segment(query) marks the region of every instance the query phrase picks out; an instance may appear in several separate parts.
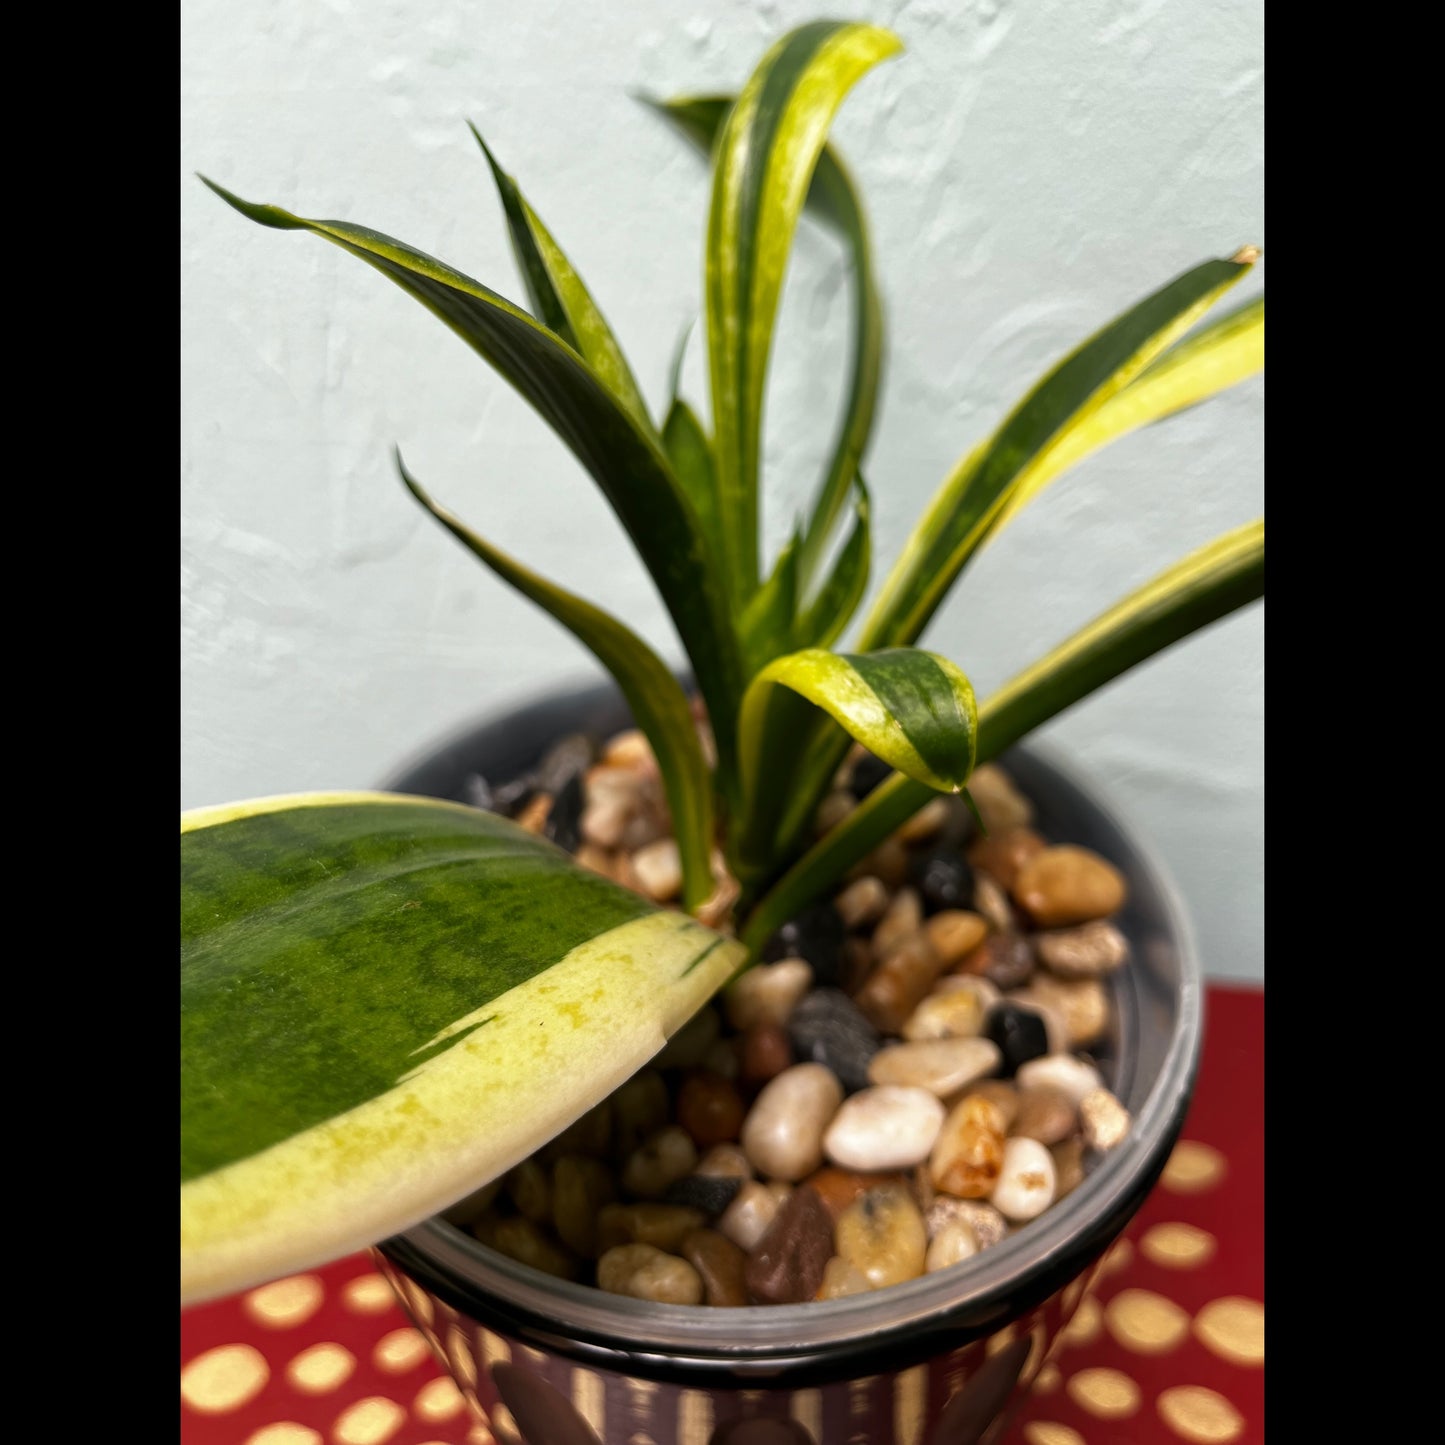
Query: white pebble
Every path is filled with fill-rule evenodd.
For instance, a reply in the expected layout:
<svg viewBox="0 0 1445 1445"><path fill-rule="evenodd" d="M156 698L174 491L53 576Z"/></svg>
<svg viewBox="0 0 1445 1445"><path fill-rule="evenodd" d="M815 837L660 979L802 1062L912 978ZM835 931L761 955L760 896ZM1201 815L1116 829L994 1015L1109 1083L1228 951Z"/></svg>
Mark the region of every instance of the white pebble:
<svg viewBox="0 0 1445 1445"><path fill-rule="evenodd" d="M768 1082L755 1101L744 1122L740 1140L750 1163L761 1174L772 1179L794 1182L813 1172L821 1164L823 1135L843 1101L843 1089L837 1077L824 1065L808 1062L791 1066Z"/></svg>
<svg viewBox="0 0 1445 1445"><path fill-rule="evenodd" d="M668 902L678 897L682 884L682 871L678 844L674 838L662 838L637 849L632 855L631 862L639 884L643 892L656 902Z"/></svg>
<svg viewBox="0 0 1445 1445"><path fill-rule="evenodd" d="M750 1253L761 1239L791 1192L789 1185L766 1185L751 1180L745 1182L717 1223L718 1230L745 1252Z"/></svg>
<svg viewBox="0 0 1445 1445"><path fill-rule="evenodd" d="M1033 1219L1046 1210L1053 1201L1056 1193L1056 1177L1053 1159L1048 1149L1036 1141L1022 1136L1007 1140L1000 1175L990 1197L992 1204L1011 1221L1020 1222Z"/></svg>
<svg viewBox="0 0 1445 1445"><path fill-rule="evenodd" d="M925 1272L932 1272L952 1266L978 1253L979 1246L972 1229L964 1218L956 1218L944 1226L934 1237L928 1248L925 1261Z"/></svg>
<svg viewBox="0 0 1445 1445"><path fill-rule="evenodd" d="M803 959L789 958L770 964L761 964L747 970L726 989L725 1004L728 1019L735 1030L742 1032L754 1024L764 1022L785 1026L792 1011L813 983L812 968Z"/></svg>
<svg viewBox="0 0 1445 1445"><path fill-rule="evenodd" d="M1077 1106L1088 1093L1103 1086L1102 1080L1096 1069L1084 1061L1066 1053L1054 1053L1027 1062L1018 1069L1016 1079L1019 1089L1024 1090L1042 1086L1050 1086L1061 1090Z"/></svg>
<svg viewBox="0 0 1445 1445"><path fill-rule="evenodd" d="M874 1084L907 1086L928 1091L940 1098L948 1097L995 1072L1001 1064L1002 1056L998 1046L984 1038L966 1037L909 1042L884 1048L875 1054L868 1067L868 1077Z"/></svg>
<svg viewBox="0 0 1445 1445"><path fill-rule="evenodd" d="M902 1035L905 1040L917 1042L935 1039L975 1037L981 1034L989 1010L1001 997L997 988L982 976L947 975L918 1006L903 1025Z"/></svg>
<svg viewBox="0 0 1445 1445"><path fill-rule="evenodd" d="M884 1086L865 1089L845 1100L824 1136L823 1147L828 1158L842 1167L863 1172L910 1168L929 1156L946 1112L938 1097L921 1087Z"/></svg>

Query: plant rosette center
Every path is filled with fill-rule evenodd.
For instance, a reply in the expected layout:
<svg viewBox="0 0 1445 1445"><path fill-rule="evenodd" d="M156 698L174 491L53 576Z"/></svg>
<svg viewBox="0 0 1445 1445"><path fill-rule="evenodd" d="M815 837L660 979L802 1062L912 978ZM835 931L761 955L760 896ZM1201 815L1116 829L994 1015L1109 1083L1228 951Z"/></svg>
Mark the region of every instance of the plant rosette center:
<svg viewBox="0 0 1445 1445"><path fill-rule="evenodd" d="M1127 1137L1131 1118L1107 1086L1116 1028L1108 977L1128 963L1128 941L1110 920L1125 902L1125 880L1105 857L1037 833L1033 806L998 765L984 765L969 784L986 833L961 798L938 796L856 866L831 897L790 920L764 946L762 958L704 1007L648 1066L518 1166L443 1216L493 1250L548 1274L647 1301L714 1306L789 1304L872 1291L967 1263L1065 1198L1100 1157ZM676 902L683 880L657 765L643 734L630 730L597 748L582 734L563 739L531 774L496 787L474 776L467 791L574 854L579 863L661 904ZM841 823L888 773L875 757L855 747L814 819L818 836Z"/></svg>

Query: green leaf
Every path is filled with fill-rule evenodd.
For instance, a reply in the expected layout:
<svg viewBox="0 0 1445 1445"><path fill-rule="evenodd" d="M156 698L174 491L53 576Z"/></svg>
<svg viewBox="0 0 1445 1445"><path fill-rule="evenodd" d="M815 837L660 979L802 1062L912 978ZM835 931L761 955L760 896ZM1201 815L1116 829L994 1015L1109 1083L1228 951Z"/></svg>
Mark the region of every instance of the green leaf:
<svg viewBox="0 0 1445 1445"><path fill-rule="evenodd" d="M801 529L799 524L781 551L771 574L749 600L740 617L739 626L746 675L753 677L772 660L793 647L798 608Z"/></svg>
<svg viewBox="0 0 1445 1445"><path fill-rule="evenodd" d="M864 655L841 655L810 648L775 660L751 682L743 701L740 730L743 790L747 811L738 846L738 862L745 873L763 868L774 856L777 827L789 797L799 741L807 737L811 708L823 710L853 738L892 766L934 790L960 792L974 765L977 716L972 688L966 676L949 660L917 649L888 649Z"/></svg>
<svg viewBox="0 0 1445 1445"><path fill-rule="evenodd" d="M829 647L839 637L851 619L867 587L871 561L870 496L861 474L855 474L854 527L816 597L807 605L799 625L799 641L808 646Z"/></svg>
<svg viewBox="0 0 1445 1445"><path fill-rule="evenodd" d="M820 564L832 530L846 502L849 486L865 453L872 427L882 368L883 319L881 301L873 270L871 246L860 196L835 149L829 143L820 152L804 207L839 233L849 251L853 292L853 343L849 392L829 466L809 515L800 558L800 575L805 587L810 586ZM736 99L729 96L696 96L649 103L678 125L708 155Z"/></svg>
<svg viewBox="0 0 1445 1445"><path fill-rule="evenodd" d="M320 794L251 802L182 815L181 1216L183 1305L342 1256L432 1215L512 1166L607 1095L656 1052L744 961L741 946L577 867L564 853L499 817L455 804L387 794Z"/></svg>
<svg viewBox="0 0 1445 1445"><path fill-rule="evenodd" d="M257 223L282 230L307 230L335 244L376 268L438 316L519 391L575 454L602 489L656 583L690 659L709 712L723 776L729 779L735 765L735 720L742 689L736 644L720 580L707 564L709 556L698 519L658 443L569 345L505 298L433 258L379 233L341 222L303 219L277 207L247 202L201 177L223 200Z"/></svg>
<svg viewBox="0 0 1445 1445"><path fill-rule="evenodd" d="M869 648L907 643L918 637L1011 498L1028 485L1032 469L1046 463L1049 452L1072 427L1084 425L1194 323L1230 287L1248 272L1259 252L1248 247L1232 259L1204 262L1144 299L1064 358L1032 389L989 440L973 450L942 485L903 550L863 629L860 645Z"/></svg>
<svg viewBox="0 0 1445 1445"><path fill-rule="evenodd" d="M1264 594L1264 524L1257 520L1205 545L1115 605L986 700L978 710L977 762L989 761L1032 730L1148 658ZM739 936L755 951L788 919L823 894L935 795L931 787L895 772L795 864L753 910Z"/></svg>
<svg viewBox="0 0 1445 1445"><path fill-rule="evenodd" d="M1028 474L989 529L984 542L991 541L1022 509L1068 468L1119 437L1195 405L1261 371L1264 364L1264 300L1261 295L1170 348L1141 375L1080 424L1070 428Z"/></svg>
<svg viewBox="0 0 1445 1445"><path fill-rule="evenodd" d="M820 20L784 35L767 53L729 112L715 150L714 180L707 236L706 307L716 453L724 522L723 539L735 605L749 597L758 578L758 485L763 399L775 317L793 236L831 120L851 86L873 65L902 47L897 37L874 26Z"/></svg>
<svg viewBox="0 0 1445 1445"><path fill-rule="evenodd" d="M574 268L519 190L513 178L505 173L475 125L467 124L484 153L502 201L514 249L536 316L585 359L593 373L606 385L646 431L653 430L644 399L617 340Z"/></svg>
<svg viewBox="0 0 1445 1445"><path fill-rule="evenodd" d="M433 501L407 470L398 451L397 463L402 479L414 498L445 528L498 575L553 616L594 653L618 683L638 725L652 745L661 772L682 864L685 908L695 913L713 894L716 887L711 864L714 836L712 782L686 695L664 662L630 629L605 612L530 571L465 526L459 519Z"/></svg>

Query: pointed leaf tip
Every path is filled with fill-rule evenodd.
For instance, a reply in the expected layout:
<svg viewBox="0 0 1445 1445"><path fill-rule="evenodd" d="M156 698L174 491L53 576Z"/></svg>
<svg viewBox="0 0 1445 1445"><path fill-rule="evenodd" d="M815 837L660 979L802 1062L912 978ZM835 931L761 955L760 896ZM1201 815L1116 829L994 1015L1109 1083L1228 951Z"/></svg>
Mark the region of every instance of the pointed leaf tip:
<svg viewBox="0 0 1445 1445"><path fill-rule="evenodd" d="M1229 259L1236 264L1247 265L1252 265L1259 260L1262 254L1262 249L1255 245L1245 245L1236 251Z"/></svg>

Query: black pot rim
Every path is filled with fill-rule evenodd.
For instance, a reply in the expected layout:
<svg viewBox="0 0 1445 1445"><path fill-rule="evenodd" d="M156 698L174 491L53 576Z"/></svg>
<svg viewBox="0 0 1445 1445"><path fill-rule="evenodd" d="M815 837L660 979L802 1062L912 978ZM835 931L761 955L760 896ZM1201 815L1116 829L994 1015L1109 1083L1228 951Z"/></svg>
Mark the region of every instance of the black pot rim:
<svg viewBox="0 0 1445 1445"><path fill-rule="evenodd" d="M760 1380L786 1371L790 1385L817 1369L836 1374L862 1358L870 1371L890 1366L898 1356L924 1358L995 1330L1074 1280L1118 1234L1151 1190L1177 1138L1197 1076L1202 1037L1204 986L1192 927L1176 886L1145 834L1050 749L1033 744L1016 752L1056 779L1125 838L1158 896L1178 958L1177 1016L1157 1077L1126 1141L1105 1157L1065 1200L1016 1233L973 1259L965 1271L944 1271L868 1294L796 1305L735 1308L668 1306L616 1296L549 1276L492 1252L438 1215L378 1246L386 1257L440 1298L489 1328L589 1362L658 1377L744 1375ZM603 687L550 694L491 720L490 727L554 711L565 701L580 711L617 703L615 688ZM389 779L392 787L440 755L461 749L489 724L470 725L418 753Z"/></svg>

